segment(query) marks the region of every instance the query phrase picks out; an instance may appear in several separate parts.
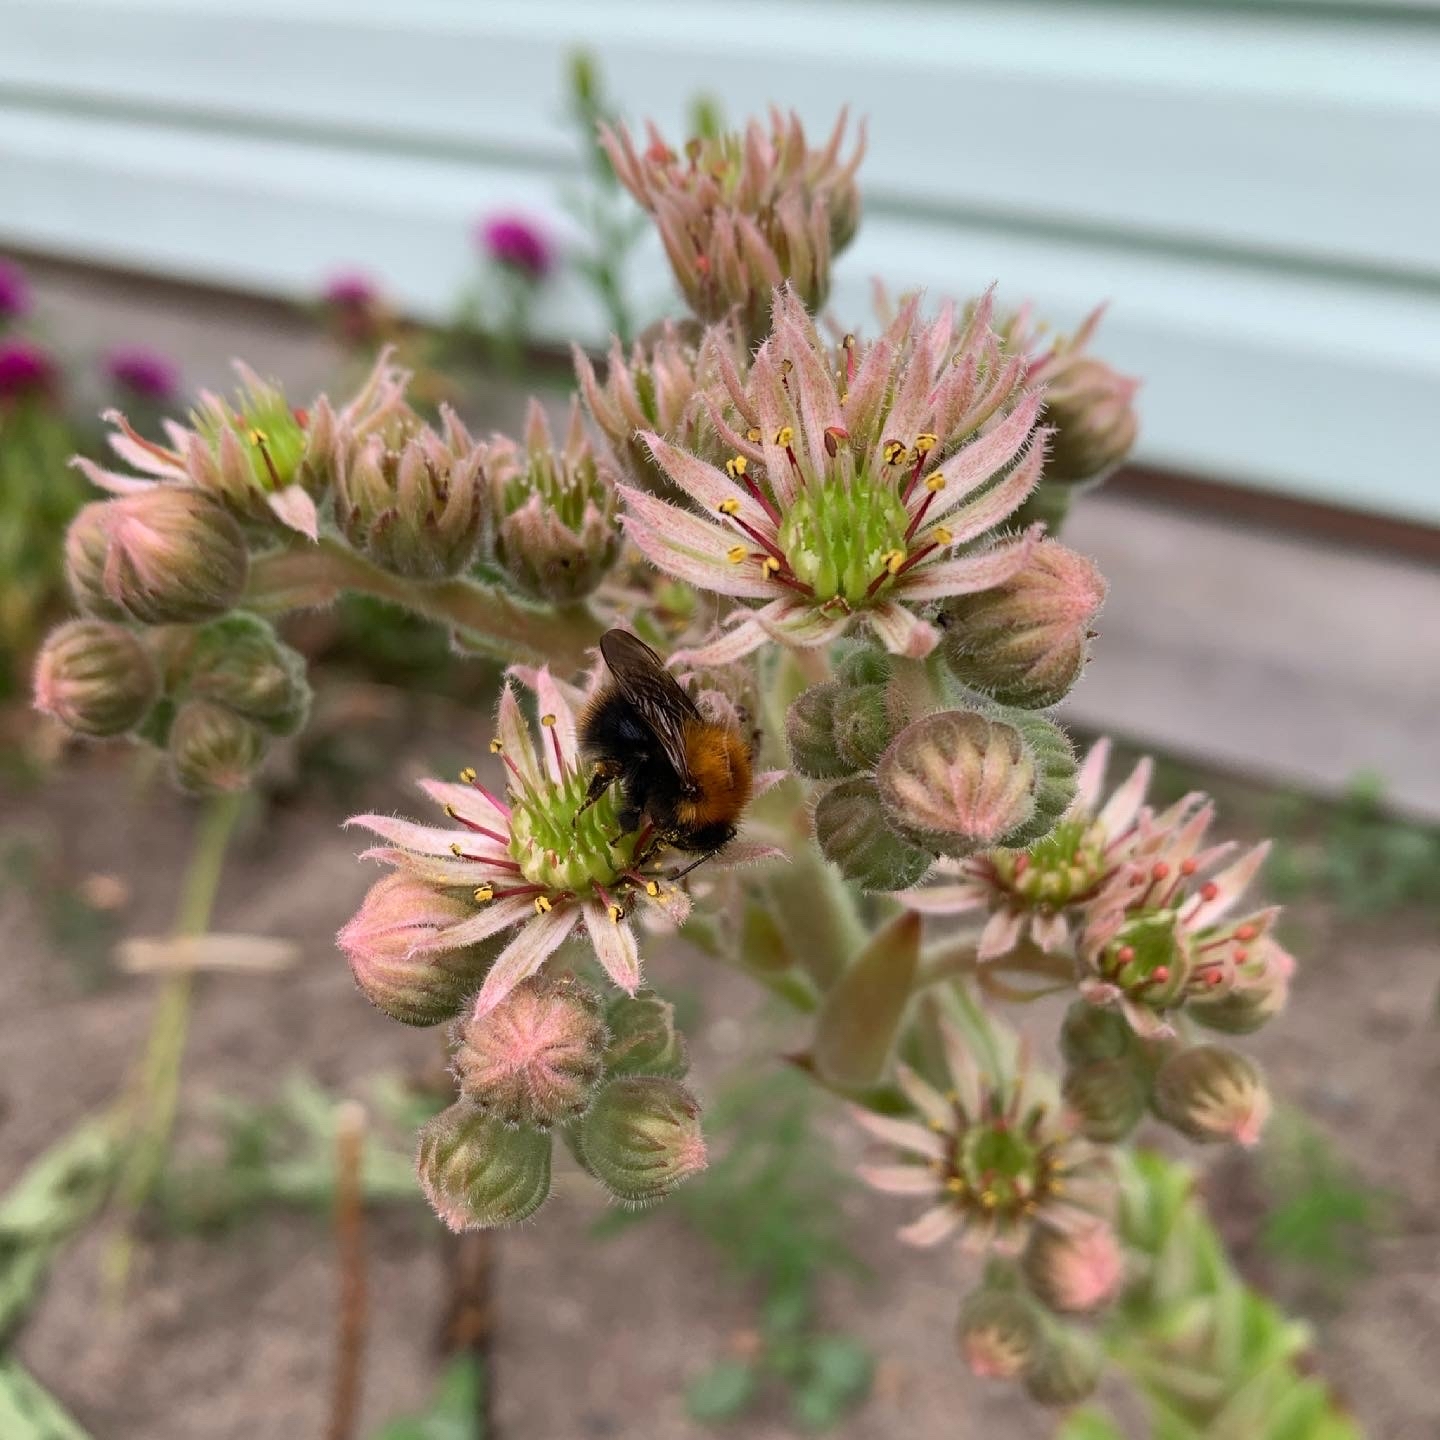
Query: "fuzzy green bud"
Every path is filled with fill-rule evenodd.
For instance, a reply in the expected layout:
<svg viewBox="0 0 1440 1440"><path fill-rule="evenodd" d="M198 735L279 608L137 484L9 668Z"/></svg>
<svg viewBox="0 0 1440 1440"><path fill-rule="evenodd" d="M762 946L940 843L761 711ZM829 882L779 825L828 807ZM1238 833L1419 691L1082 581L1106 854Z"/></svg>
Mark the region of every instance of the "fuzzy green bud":
<svg viewBox="0 0 1440 1440"><path fill-rule="evenodd" d="M1075 1405L1089 1397L1097 1387L1103 1368L1103 1354L1097 1341L1086 1331L1070 1325L1049 1325L1044 1340L1024 1377L1024 1386L1028 1395L1040 1404L1055 1407Z"/></svg>
<svg viewBox="0 0 1440 1440"><path fill-rule="evenodd" d="M1271 1099L1259 1070L1246 1056L1218 1044L1204 1044L1178 1050L1165 1060L1155 1078L1153 1106L1159 1117L1188 1137L1199 1142L1237 1142L1248 1147L1257 1143L1272 1108Z"/></svg>
<svg viewBox="0 0 1440 1440"><path fill-rule="evenodd" d="M866 644L854 644L842 653L836 665L836 676L845 686L887 685L893 675L894 667L892 657L885 651Z"/></svg>
<svg viewBox="0 0 1440 1440"><path fill-rule="evenodd" d="M605 1053L605 1068L609 1075L656 1075L681 1078L688 1072L689 1064L685 1041L675 1024L674 1006L649 989L639 991L633 996L619 996L606 1008L606 1020L610 1033L610 1041Z"/></svg>
<svg viewBox="0 0 1440 1440"><path fill-rule="evenodd" d="M509 1128L463 1099L431 1119L420 1132L416 1171L421 1185L436 1214L453 1232L515 1224L529 1217L543 1204L551 1189L551 1136L546 1132Z"/></svg>
<svg viewBox="0 0 1440 1440"><path fill-rule="evenodd" d="M37 709L52 716L76 733L100 737L122 734L140 723L159 698L159 676L149 654L134 634L120 626L102 620L82 619L60 625L48 636L37 660L34 676L34 702Z"/></svg>
<svg viewBox="0 0 1440 1440"><path fill-rule="evenodd" d="M897 728L891 719L886 686L878 684L869 684L843 690L835 702L833 710L833 732L836 749L856 770L870 770L876 765Z"/></svg>
<svg viewBox="0 0 1440 1440"><path fill-rule="evenodd" d="M237 612L210 624L197 634L189 651L179 662L188 694L221 704L257 722L273 735L290 735L301 729L308 714L311 695L303 657L278 639L272 627L258 616Z"/></svg>
<svg viewBox="0 0 1440 1440"><path fill-rule="evenodd" d="M1035 791L1040 777L1035 758L1016 727L967 710L935 713L906 726L885 750L876 771L876 781L886 815L894 828L919 847L959 858L1007 842L1022 831L1035 812Z"/></svg>
<svg viewBox="0 0 1440 1440"><path fill-rule="evenodd" d="M814 835L824 855L841 870L843 875L864 890L881 891L905 889L918 884L934 863L934 855L896 834L888 822L877 784L868 777L858 777L837 783L819 798L814 815Z"/></svg>
<svg viewBox="0 0 1440 1440"><path fill-rule="evenodd" d="M651 1076L623 1076L605 1084L578 1129L578 1144L588 1169L614 1198L630 1206L655 1202L705 1167L707 1161L698 1101L688 1089L674 1078Z"/></svg>
<svg viewBox="0 0 1440 1440"><path fill-rule="evenodd" d="M224 706L196 698L180 705L169 729L167 741L174 777L183 790L198 794L228 793L248 788L264 756L266 742L262 731L251 721Z"/></svg>
<svg viewBox="0 0 1440 1440"><path fill-rule="evenodd" d="M432 1026L457 1017L483 980L502 942L498 939L460 947L446 943L445 932L473 917L475 908L453 891L435 888L416 876L399 870L380 879L367 893L356 915L338 932L338 946L347 957L356 983L371 1003L392 1018L413 1026Z"/></svg>
<svg viewBox="0 0 1440 1440"><path fill-rule="evenodd" d="M386 434L372 433L348 456L336 479L335 519L350 543L385 570L411 580L436 581L460 574L472 563L481 542L485 515L484 447L474 440L451 410L442 410L443 435L423 425L408 410L403 422L398 418Z"/></svg>
<svg viewBox="0 0 1440 1440"><path fill-rule="evenodd" d="M1123 461L1133 447L1139 428L1133 400L1139 383L1124 376L1096 357L1076 354L1054 370L1046 390L1044 421L1054 429L1045 469L1048 481L1074 484L1101 480Z"/></svg>
<svg viewBox="0 0 1440 1440"><path fill-rule="evenodd" d="M555 446L540 402L532 400L523 449L502 438L491 447L488 461L495 516L494 549L496 560L522 595L547 604L571 604L590 594L613 568L619 556L621 536L617 518L618 496L610 473L599 463L585 434L577 400L572 402L567 439L562 449Z"/></svg>
<svg viewBox="0 0 1440 1440"><path fill-rule="evenodd" d="M554 981L534 976L520 983L489 1011L472 1014L461 1026L454 1064L462 1093L478 1107L507 1125L543 1129L578 1118L587 1108L604 1072L607 1032L598 995L569 976Z"/></svg>
<svg viewBox="0 0 1440 1440"><path fill-rule="evenodd" d="M1124 1017L1115 1009L1099 1007L1083 1000L1077 1000L1070 1005L1063 1020L1060 1033L1060 1050L1068 1066L1078 1067L1093 1061L1118 1059L1130 1053L1134 1044L1134 1034Z"/></svg>
<svg viewBox="0 0 1440 1440"><path fill-rule="evenodd" d="M1132 1058L1093 1059L1069 1070L1063 1082L1063 1097L1086 1137L1100 1143L1115 1143L1125 1138L1139 1122L1149 1098L1149 1087L1144 1074Z"/></svg>
<svg viewBox="0 0 1440 1440"><path fill-rule="evenodd" d="M828 681L802 692L788 707L786 715L786 737L792 765L801 774L813 779L839 779L853 775L860 768L840 752L835 739L835 705L845 692L843 686L835 681Z"/></svg>
<svg viewBox="0 0 1440 1440"><path fill-rule="evenodd" d="M1020 1290L986 1287L973 1291L962 1303L957 1330L957 1338L961 1354L972 1374L983 1379L1013 1379L1026 1371L1040 1348L1042 1336L1040 1315L1035 1305Z"/></svg>
<svg viewBox="0 0 1440 1440"><path fill-rule="evenodd" d="M1027 846L1045 838L1052 832L1073 801L1077 786L1078 762L1071 742L1059 727L1042 716L1021 714L1013 718L1036 765L1036 781L1033 794L1034 809L1028 821L1009 837L1006 843L1011 846Z"/></svg>
<svg viewBox="0 0 1440 1440"><path fill-rule="evenodd" d="M1039 543L1024 569L997 587L948 600L939 615L945 634L941 653L957 678L1003 703L1037 711L1059 703L1073 686L1087 662L1091 626L1106 594L1105 581L1092 561L1054 540Z"/></svg>
<svg viewBox="0 0 1440 1440"><path fill-rule="evenodd" d="M248 551L238 523L201 492L177 486L156 486L143 492L85 506L75 517L66 540L67 571L72 592L81 608L107 619L127 616L143 624L189 623L210 619L233 608L243 593L248 571Z"/></svg>

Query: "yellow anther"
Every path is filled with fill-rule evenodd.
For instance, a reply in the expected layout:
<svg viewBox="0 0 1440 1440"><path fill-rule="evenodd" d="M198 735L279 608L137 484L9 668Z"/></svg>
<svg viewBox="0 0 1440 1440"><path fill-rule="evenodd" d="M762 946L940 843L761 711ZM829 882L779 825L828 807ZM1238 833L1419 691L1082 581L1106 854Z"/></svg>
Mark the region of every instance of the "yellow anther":
<svg viewBox="0 0 1440 1440"><path fill-rule="evenodd" d="M933 1132L942 1134L947 1132L948 1127L943 1121L933 1119L928 1122L929 1127Z"/></svg>
<svg viewBox="0 0 1440 1440"><path fill-rule="evenodd" d="M895 465L900 463L907 454L907 448L901 441L892 439L885 442L882 452L886 465Z"/></svg>
<svg viewBox="0 0 1440 1440"><path fill-rule="evenodd" d="M887 552L882 558L885 569L892 576L897 575L907 559L906 551L895 549Z"/></svg>
<svg viewBox="0 0 1440 1440"><path fill-rule="evenodd" d="M984 1190L978 1197L981 1205L984 1209L989 1210L995 1208L998 1203L998 1198L995 1192L991 1190Z"/></svg>
<svg viewBox="0 0 1440 1440"><path fill-rule="evenodd" d="M268 442L268 435L262 430L258 428L251 428L248 433L248 438L250 443L258 448Z"/></svg>
<svg viewBox="0 0 1440 1440"><path fill-rule="evenodd" d="M734 516L740 511L740 502L735 498L731 497L722 501L718 507L719 513L726 516Z"/></svg>
<svg viewBox="0 0 1440 1440"><path fill-rule="evenodd" d="M945 478L942 473L937 472L928 477L925 482L926 489L933 493L937 493L944 489L946 482Z"/></svg>
<svg viewBox="0 0 1440 1440"><path fill-rule="evenodd" d="M794 437L793 427L787 425L781 427L776 431L774 443L779 446L784 447L790 447Z"/></svg>
<svg viewBox="0 0 1440 1440"><path fill-rule="evenodd" d="M727 552L727 559L729 563L738 565L746 559L749 553L747 547L743 545L736 545L731 547Z"/></svg>
<svg viewBox="0 0 1440 1440"><path fill-rule="evenodd" d="M658 898L661 892L660 887L653 879L646 882L646 893L652 898Z"/></svg>
<svg viewBox="0 0 1440 1440"><path fill-rule="evenodd" d="M852 351L856 348L856 336L852 333L847 333L843 338L841 343L843 350Z"/></svg>
<svg viewBox="0 0 1440 1440"><path fill-rule="evenodd" d="M917 457L922 457L928 454L938 443L938 436L932 433L925 432L917 436L914 448Z"/></svg>
<svg viewBox="0 0 1440 1440"><path fill-rule="evenodd" d="M463 848L459 842L453 842L450 846L451 854L458 858L462 857L463 853Z"/></svg>
<svg viewBox="0 0 1440 1440"><path fill-rule="evenodd" d="M959 1176L955 1176L948 1179L945 1184L945 1189L950 1193L956 1195L963 1195L966 1190L965 1182Z"/></svg>
<svg viewBox="0 0 1440 1440"><path fill-rule="evenodd" d="M839 402L842 408L844 407L848 400L848 391L842 391L839 398Z"/></svg>
<svg viewBox="0 0 1440 1440"><path fill-rule="evenodd" d="M552 910L552 903L546 895L542 894L536 894L534 901L534 907L537 915L547 913Z"/></svg>
<svg viewBox="0 0 1440 1440"><path fill-rule="evenodd" d="M737 454L726 461L725 469L730 478L739 478L746 473L748 462L745 456Z"/></svg>
<svg viewBox="0 0 1440 1440"><path fill-rule="evenodd" d="M745 438L749 443L758 444L762 441L762 433L760 429L752 426L747 429Z"/></svg>
<svg viewBox="0 0 1440 1440"><path fill-rule="evenodd" d="M954 540L953 532L944 526L936 526L932 533L934 539L936 543L942 546L949 546Z"/></svg>
<svg viewBox="0 0 1440 1440"><path fill-rule="evenodd" d="M492 739L489 743L489 750L491 754L500 754L503 750L503 744L498 737Z"/></svg>
<svg viewBox="0 0 1440 1440"><path fill-rule="evenodd" d="M774 556L766 555L762 562L762 570L768 575L773 575L777 573L781 567L779 562Z"/></svg>
<svg viewBox="0 0 1440 1440"><path fill-rule="evenodd" d="M792 361L789 357L782 359L781 366L781 371L782 375L787 377L793 370L794 366Z"/></svg>
<svg viewBox="0 0 1440 1440"><path fill-rule="evenodd" d="M466 767L459 772L459 778L462 783L469 784L473 783L477 778L477 771L472 767Z"/></svg>
<svg viewBox="0 0 1440 1440"><path fill-rule="evenodd" d="M624 912L618 904L612 903L608 907L608 916L612 923L618 924L622 918Z"/></svg>
<svg viewBox="0 0 1440 1440"><path fill-rule="evenodd" d="M473 892L473 897L476 902L484 904L489 902L493 899L494 893L493 885L487 882L475 888Z"/></svg>
<svg viewBox="0 0 1440 1440"><path fill-rule="evenodd" d="M553 713L540 716L540 722L545 728L554 727L557 722L557 716Z"/></svg>
<svg viewBox="0 0 1440 1440"><path fill-rule="evenodd" d="M444 807L444 813L449 819L457 819L457 813L453 805L447 803Z"/></svg>

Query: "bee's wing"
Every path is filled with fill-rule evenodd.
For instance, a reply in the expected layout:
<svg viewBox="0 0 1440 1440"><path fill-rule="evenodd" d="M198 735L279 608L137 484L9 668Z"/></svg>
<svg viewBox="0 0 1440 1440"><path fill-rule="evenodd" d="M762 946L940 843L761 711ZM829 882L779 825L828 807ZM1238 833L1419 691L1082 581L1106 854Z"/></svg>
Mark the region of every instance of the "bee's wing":
<svg viewBox="0 0 1440 1440"><path fill-rule="evenodd" d="M612 628L600 640L601 653L619 689L640 715L661 744L677 776L684 778L688 772L684 740L684 728L687 721L699 718L699 712L693 701L666 669L659 655L637 637L628 632Z"/></svg>

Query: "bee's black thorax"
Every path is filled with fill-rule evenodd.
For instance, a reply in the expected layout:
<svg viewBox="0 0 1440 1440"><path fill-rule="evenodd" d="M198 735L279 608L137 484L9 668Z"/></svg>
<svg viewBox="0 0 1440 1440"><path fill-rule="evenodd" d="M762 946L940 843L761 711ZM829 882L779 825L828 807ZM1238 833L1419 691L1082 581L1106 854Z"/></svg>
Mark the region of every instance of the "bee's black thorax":
<svg viewBox="0 0 1440 1440"><path fill-rule="evenodd" d="M627 829L634 828L642 816L652 821L661 833L676 829L675 809L689 788L678 776L653 731L619 690L606 690L597 695L581 718L579 738L582 758L589 764L603 766L621 785L625 799L622 823Z"/></svg>

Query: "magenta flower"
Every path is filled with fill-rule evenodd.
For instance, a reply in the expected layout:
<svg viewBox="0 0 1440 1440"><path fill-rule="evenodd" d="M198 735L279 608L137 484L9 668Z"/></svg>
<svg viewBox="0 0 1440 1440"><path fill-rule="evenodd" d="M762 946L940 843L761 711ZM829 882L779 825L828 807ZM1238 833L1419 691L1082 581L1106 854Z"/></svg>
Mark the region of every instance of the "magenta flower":
<svg viewBox="0 0 1440 1440"><path fill-rule="evenodd" d="M29 311L31 302L29 285L23 271L12 263L0 258L0 322L19 318Z"/></svg>
<svg viewBox="0 0 1440 1440"><path fill-rule="evenodd" d="M53 390L58 381L58 369L49 354L39 346L22 340L0 344L0 401L47 394Z"/></svg>
<svg viewBox="0 0 1440 1440"><path fill-rule="evenodd" d="M477 244L490 258L535 283L543 281L552 271L555 258L552 242L536 223L519 214L504 214L491 217L482 222L476 233Z"/></svg>
<svg viewBox="0 0 1440 1440"><path fill-rule="evenodd" d="M178 371L173 362L157 352L137 347L126 347L113 350L105 357L104 369L111 382L134 398L158 405L168 404L175 399L179 388Z"/></svg>
<svg viewBox="0 0 1440 1440"><path fill-rule="evenodd" d="M325 284L322 298L326 304L345 310L358 310L368 308L379 301L379 289L368 276L360 272L341 272L332 276Z"/></svg>

